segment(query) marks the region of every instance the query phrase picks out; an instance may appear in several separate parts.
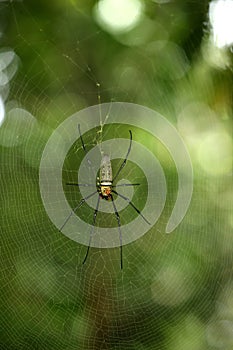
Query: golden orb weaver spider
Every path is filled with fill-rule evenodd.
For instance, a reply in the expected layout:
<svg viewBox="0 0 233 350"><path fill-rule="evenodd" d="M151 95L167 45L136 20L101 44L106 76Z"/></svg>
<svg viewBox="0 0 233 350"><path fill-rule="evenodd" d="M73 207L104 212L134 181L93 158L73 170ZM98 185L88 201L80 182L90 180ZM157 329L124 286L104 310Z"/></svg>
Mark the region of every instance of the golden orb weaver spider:
<svg viewBox="0 0 233 350"><path fill-rule="evenodd" d="M129 203L129 204L143 219L149 226L150 223L143 215L137 207L133 204L129 198L121 194L113 188L117 186L113 184L126 164L132 145L132 132L133 131L129 130L130 138L129 146L124 160L120 166L117 172L113 178L111 162L109 155L104 154L101 161L99 175L96 180L96 190L87 196L82 198L78 204L71 212L59 230L62 230L70 218L86 201L88 199L93 196L97 193L98 197L96 207L94 211L92 227L90 233L89 241L85 257L84 256L83 265L86 261L89 253L93 234L96 222L96 218L99 211L99 207L100 199L111 200L113 207L118 226L119 237L120 245L120 253L121 269L123 269L122 237L120 217L116 207L112 193L116 194L118 196ZM81 133L80 124L78 124L78 129L82 145L83 151L87 153L85 144ZM74 186L94 186L91 184L67 183L65 185ZM127 183L118 185L119 186L134 186L141 185L138 183L129 184Z"/></svg>

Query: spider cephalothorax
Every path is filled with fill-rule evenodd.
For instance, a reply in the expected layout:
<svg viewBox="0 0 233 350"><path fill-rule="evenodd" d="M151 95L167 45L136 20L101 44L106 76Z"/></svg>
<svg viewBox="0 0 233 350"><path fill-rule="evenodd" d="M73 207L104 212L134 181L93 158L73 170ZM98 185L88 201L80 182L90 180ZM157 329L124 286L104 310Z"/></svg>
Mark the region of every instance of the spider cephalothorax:
<svg viewBox="0 0 233 350"><path fill-rule="evenodd" d="M106 185L100 184L98 190L99 193L102 199L111 200L112 185Z"/></svg>

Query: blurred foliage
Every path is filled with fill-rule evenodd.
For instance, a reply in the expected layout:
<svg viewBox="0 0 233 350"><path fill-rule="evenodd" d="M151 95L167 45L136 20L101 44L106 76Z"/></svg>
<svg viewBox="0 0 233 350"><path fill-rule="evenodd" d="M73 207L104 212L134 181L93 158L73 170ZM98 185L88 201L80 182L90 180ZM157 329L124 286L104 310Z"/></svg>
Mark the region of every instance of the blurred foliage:
<svg viewBox="0 0 233 350"><path fill-rule="evenodd" d="M129 32L113 35L101 29L96 22L93 14L94 0L44 1L25 1L0 2L0 53L12 49L17 58L14 64L18 70L5 89L0 90L4 100L6 117L0 129L1 183L1 260L0 324L1 328L0 347L5 350L22 349L77 349L81 350L96 349L178 350L183 349L198 350L233 349L233 296L232 249L233 243L232 188L232 53L227 48L220 52L210 41L210 28L208 24L208 1L144 1L144 14L140 23ZM194 190L191 205L183 221L171 235L165 235L164 230L177 194L177 173L170 155L158 141L138 129L135 137L156 155L165 170L168 190L166 205L162 216L154 227L140 239L124 247L124 270L120 270L119 249L91 249L87 264L80 268L87 248L68 239L51 223L44 209L39 190L39 164L45 144L55 128L71 114L91 105L111 101L124 101L145 105L164 115L180 132L189 150L194 170ZM134 201L140 208L142 194L135 192ZM71 149L67 167L74 165L75 157ZM93 142L90 134L85 136L89 149ZM118 137L128 132L127 127L121 127ZM131 172L140 177L140 170L131 168ZM123 217L131 216L128 211ZM134 166L129 162L128 169Z"/></svg>

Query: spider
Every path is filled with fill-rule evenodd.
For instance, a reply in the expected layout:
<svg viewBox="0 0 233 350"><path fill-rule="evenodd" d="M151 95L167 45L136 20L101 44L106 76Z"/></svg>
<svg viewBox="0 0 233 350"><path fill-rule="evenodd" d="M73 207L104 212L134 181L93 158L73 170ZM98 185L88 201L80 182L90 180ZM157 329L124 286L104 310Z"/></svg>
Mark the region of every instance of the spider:
<svg viewBox="0 0 233 350"><path fill-rule="evenodd" d="M143 215L137 207L133 204L129 198L121 194L115 190L116 186L113 184L126 164L132 145L132 132L133 131L129 130L130 137L129 146L125 158L115 175L113 177L112 170L111 161L109 155L103 154L100 166L99 175L96 179L96 190L87 196L82 198L76 207L72 211L63 224L60 229L61 231L70 218L86 201L88 199L93 196L97 193L98 197L96 207L94 211L93 218L93 224L90 233L89 241L85 257L84 256L83 265L86 261L89 253L93 234L96 222L96 218L99 211L99 207L100 199L104 199L112 202L113 208L117 222L118 226L119 237L120 245L120 265L122 270L123 268L122 238L120 217L116 207L112 193L117 195L124 200L128 202L131 207L137 212L148 225L150 225L150 223ZM78 129L83 151L87 153L86 149L81 132L80 125L78 123ZM91 184L67 183L65 185L74 186L94 186ZM139 183L127 184L122 184L117 186L135 186L140 185ZM91 164L90 160L88 158L88 163Z"/></svg>

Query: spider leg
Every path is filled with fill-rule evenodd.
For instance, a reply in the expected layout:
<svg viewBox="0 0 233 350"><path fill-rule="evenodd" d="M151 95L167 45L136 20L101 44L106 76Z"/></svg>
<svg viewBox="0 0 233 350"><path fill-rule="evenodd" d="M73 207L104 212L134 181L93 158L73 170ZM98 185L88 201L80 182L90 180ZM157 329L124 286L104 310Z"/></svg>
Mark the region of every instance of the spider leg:
<svg viewBox="0 0 233 350"><path fill-rule="evenodd" d="M130 136L130 142L128 150L125 158L117 172L112 181L113 183L118 176L121 171L125 165L127 161L127 159L131 150L132 142L132 134L131 130L129 130Z"/></svg>
<svg viewBox="0 0 233 350"><path fill-rule="evenodd" d="M114 185L111 187L117 187L130 186L137 186L141 184L137 183L133 183L135 184L127 183L125 184Z"/></svg>
<svg viewBox="0 0 233 350"><path fill-rule="evenodd" d="M127 201L135 210L144 220L147 224L151 225L149 221L147 220L136 206L132 203L128 197L123 196L123 195L118 193L117 191L113 190L111 191L116 194L122 198L123 199Z"/></svg>
<svg viewBox="0 0 233 350"><path fill-rule="evenodd" d="M111 196L110 194L114 210L118 225L119 236L120 244L120 255L121 265L121 269L123 269L123 262L122 245L122 235L121 228L120 217L115 204L114 201L112 194Z"/></svg>
<svg viewBox="0 0 233 350"><path fill-rule="evenodd" d="M80 186L91 187L96 187L96 185L92 184L85 184L71 183L66 183L66 185L75 186L82 187Z"/></svg>
<svg viewBox="0 0 233 350"><path fill-rule="evenodd" d="M81 132L80 124L78 124L78 129L82 145L83 151L84 149L85 154L87 154L86 146L85 146ZM91 166L91 160L90 162L89 158L87 158L87 161L90 166Z"/></svg>
<svg viewBox="0 0 233 350"><path fill-rule="evenodd" d="M89 251L90 247L93 234L95 226L96 219L98 212L99 203L100 199L100 197L98 194L98 198L96 208L94 212L93 219L93 224L91 228L89 242L85 257L83 261L83 265L85 263L88 256Z"/></svg>
<svg viewBox="0 0 233 350"><path fill-rule="evenodd" d="M85 153L86 153L86 149L82 136L80 126L80 124L78 124L78 129L81 141L82 145L82 147Z"/></svg>
<svg viewBox="0 0 233 350"><path fill-rule="evenodd" d="M81 200L78 205L74 208L66 219L62 226L61 225L60 231L62 230L70 218L75 212L77 210L84 204L84 202L98 192L96 191L87 196L81 199Z"/></svg>

